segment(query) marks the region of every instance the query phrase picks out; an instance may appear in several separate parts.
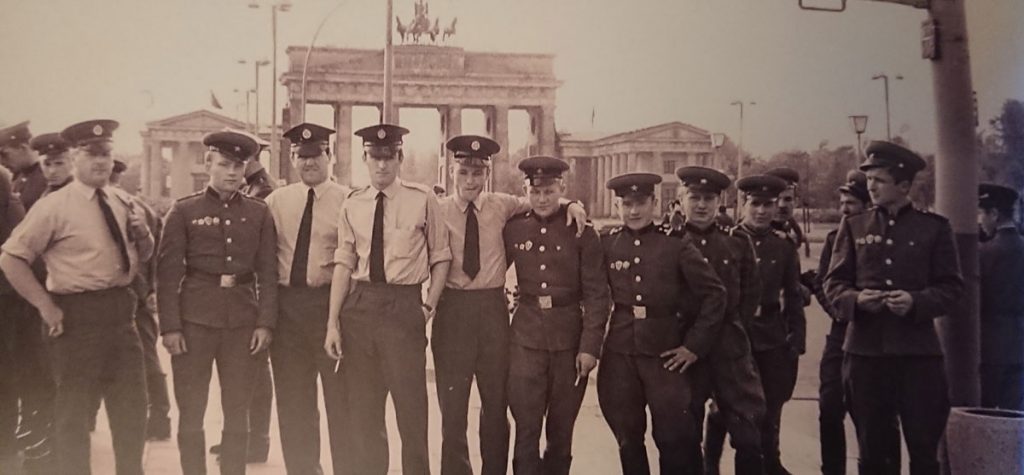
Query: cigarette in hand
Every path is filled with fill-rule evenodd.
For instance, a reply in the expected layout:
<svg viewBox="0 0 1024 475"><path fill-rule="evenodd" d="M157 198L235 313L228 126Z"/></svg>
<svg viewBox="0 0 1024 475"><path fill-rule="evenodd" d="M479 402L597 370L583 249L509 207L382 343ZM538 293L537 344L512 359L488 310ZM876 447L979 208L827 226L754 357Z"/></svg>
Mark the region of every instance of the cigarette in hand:
<svg viewBox="0 0 1024 475"><path fill-rule="evenodd" d="M339 373L341 360L340 357L336 362L334 369L334 373L337 374Z"/></svg>
<svg viewBox="0 0 1024 475"><path fill-rule="evenodd" d="M578 374L574 386L579 386L582 380L582 377L579 375Z"/></svg>

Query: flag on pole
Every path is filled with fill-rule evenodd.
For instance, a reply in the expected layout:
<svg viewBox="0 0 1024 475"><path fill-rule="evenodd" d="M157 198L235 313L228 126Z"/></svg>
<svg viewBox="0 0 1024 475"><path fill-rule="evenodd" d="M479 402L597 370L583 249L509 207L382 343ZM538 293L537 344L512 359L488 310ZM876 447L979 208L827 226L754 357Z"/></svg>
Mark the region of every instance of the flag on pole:
<svg viewBox="0 0 1024 475"><path fill-rule="evenodd" d="M220 103L211 89L210 92L210 100L212 107L213 107L217 109L223 109L222 105Z"/></svg>
<svg viewBox="0 0 1024 475"><path fill-rule="evenodd" d="M595 124L596 112L596 107L593 107L592 109L591 120L591 128L593 129Z"/></svg>

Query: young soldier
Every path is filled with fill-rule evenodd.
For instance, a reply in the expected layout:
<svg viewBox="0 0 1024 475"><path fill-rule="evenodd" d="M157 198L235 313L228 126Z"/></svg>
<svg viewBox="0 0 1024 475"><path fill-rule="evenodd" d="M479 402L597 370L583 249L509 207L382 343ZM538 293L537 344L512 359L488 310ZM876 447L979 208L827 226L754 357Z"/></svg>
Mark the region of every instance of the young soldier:
<svg viewBox="0 0 1024 475"><path fill-rule="evenodd" d="M686 217L685 232L725 286L727 298L722 328L705 359L697 364L693 373L696 389L693 405L698 431L703 427L704 406L709 396L714 398L716 411L708 418L708 444L704 474L717 474L726 431L731 435L732 445L736 448L735 465L737 475L762 474L763 466L759 424L765 412L765 402L760 380L754 365L747 331L760 300L760 279L752 245L747 236L718 227L716 214L722 191L730 187L731 181L726 175L710 168L692 166L678 169L676 173L681 182L681 204Z"/></svg>
<svg viewBox="0 0 1024 475"><path fill-rule="evenodd" d="M776 216L772 221L772 227L780 232L793 243L798 250L805 242L803 231L794 215L797 201L797 190L800 180L799 172L789 167L777 167L767 171L763 174L780 178L786 182L786 187L779 195L777 202L777 211Z"/></svg>
<svg viewBox="0 0 1024 475"><path fill-rule="evenodd" d="M18 473L22 466L18 452L16 430L18 419L17 381L15 377L16 362L12 354L15 332L14 321L11 313L17 309L18 296L4 275L0 271L0 473ZM14 194L11 180L12 174L5 168L0 166L0 246L4 243L24 217L24 208Z"/></svg>
<svg viewBox="0 0 1024 475"><path fill-rule="evenodd" d="M27 212L46 190L47 181L43 175L38 156L34 150L29 145L32 135L29 129L29 122L27 121L0 130L0 163L14 173L13 181L14 191L24 205Z"/></svg>
<svg viewBox="0 0 1024 475"><path fill-rule="evenodd" d="M737 228L737 232L747 235L753 243L761 280L760 304L748 328L752 346L754 360L759 372L766 403L766 411L761 426L762 445L766 473L770 475L790 474L782 465L780 450L780 425L783 406L791 397L796 383L799 355L804 354L806 324L803 310L804 302L799 283L800 268L797 249L793 243L776 232L770 225L776 214L778 197L787 187L786 182L774 176L766 175L747 176L737 182L737 186L745 195L743 223Z"/></svg>
<svg viewBox="0 0 1024 475"><path fill-rule="evenodd" d="M446 228L439 212L436 199L429 187L397 179L403 159L402 138L409 130L395 125L381 124L361 129L355 133L364 143L364 163L369 171L371 186L353 191L342 204L339 220L339 243L335 254L325 348L333 360L343 359L340 363L353 383L348 390L356 441L357 460L353 470L360 474L385 474L388 469L388 446L384 434L385 402L389 392L394 404L401 440L403 473L413 475L429 474L429 460L427 430L426 341L425 325L433 316L444 286L452 258ZM429 279L430 283L424 300L421 285Z"/></svg>
<svg viewBox="0 0 1024 475"><path fill-rule="evenodd" d="M33 137L29 142L32 149L42 157L41 162L42 174L46 180L47 186L44 195L51 193L65 186L72 180L74 171L71 162L68 145L61 139L59 133L48 133Z"/></svg>
<svg viewBox="0 0 1024 475"><path fill-rule="evenodd" d="M485 192L484 187L490 177L490 157L500 150L500 146L489 138L472 135L462 135L451 138L445 146L455 154L451 171L454 194L440 201L440 210L448 230L453 258L444 293L438 304L437 317L433 322L432 347L435 363L438 392L442 423L441 475L472 474L466 435L468 406L472 382L475 377L481 400L480 423L480 446L483 474L506 474L509 440L507 392L509 333L509 316L504 297L506 266L505 246L502 240L502 228L511 217L530 210L529 200L501 193ZM578 234L584 231L586 216L579 204L570 204L566 218L576 222Z"/></svg>
<svg viewBox="0 0 1024 475"><path fill-rule="evenodd" d="M203 421L207 403L212 365L216 363L220 382L224 427L222 435L221 472L227 474L245 474L249 425L247 410L252 394L257 366L263 361L277 317L277 278L276 233L270 212L263 201L238 193L246 160L253 155L257 144L251 137L233 131L207 133L202 142L209 147L205 163L211 182L205 190L178 200L168 213L159 247L157 289L159 316L164 345L172 356L174 387L179 412L178 443L183 473L205 473L205 443Z"/></svg>
<svg viewBox="0 0 1024 475"><path fill-rule="evenodd" d="M830 269L826 277L826 292L841 319L849 322L844 347L844 382L849 410L856 423L861 473L880 474L900 473L893 441L902 427L910 457L911 471L916 474L939 473L938 446L946 424L949 405L942 350L932 320L946 313L964 293L952 228L944 217L916 210L908 197L915 174L926 166L926 162L910 150L888 142L873 142L866 148L867 159L859 168L867 174L868 187L874 208L868 212L844 218L836 238Z"/></svg>
<svg viewBox="0 0 1024 475"><path fill-rule="evenodd" d="M566 189L561 176L570 167L564 161L548 156L536 156L522 160L518 166L526 176L525 190L533 209L511 219L503 230L508 264L515 264L520 292L519 304L512 318L509 363L509 404L516 426L512 471L517 474L567 474L570 468L573 427L581 405L589 374L597 364L608 318L608 293L602 253L597 233L590 227L577 239L574 229L565 223L566 207L558 203ZM542 460L539 447L542 426L547 432L546 450Z"/></svg>
<svg viewBox="0 0 1024 475"><path fill-rule="evenodd" d="M982 357L981 376L982 406L1024 410L1024 240L1017 231L1012 219L1014 206L1018 198L1018 193L1010 188L992 184L980 184L979 189L979 221L986 234L993 237L979 247L980 268Z"/></svg>
<svg viewBox="0 0 1024 475"><path fill-rule="evenodd" d="M333 371L335 363L322 350L325 337L334 253L338 243L338 211L351 190L330 180L331 157L328 146L329 138L335 131L315 124L302 123L285 132L284 136L292 142L291 164L297 171L300 181L276 190L265 198L277 229L277 248L279 315L274 341L270 350L274 373L282 451L288 473L303 474L321 474L318 392L317 383L318 376L323 387L333 471L337 475L351 473L352 459L347 406L340 376Z"/></svg>
<svg viewBox="0 0 1024 475"><path fill-rule="evenodd" d="M618 443L623 474L650 474L645 442L648 406L651 413L654 439L659 451L661 474L701 473L695 456L699 449L699 433L692 409L694 390L690 369L697 360L706 356L717 338L726 303L726 290L708 263L682 231L673 231L670 224L654 225L656 210L655 185L662 181L659 175L647 173L631 173L611 178L606 186L614 192L623 224L601 239L614 306L598 375L598 396L602 411Z"/></svg>
<svg viewBox="0 0 1024 475"><path fill-rule="evenodd" d="M153 251L153 237L141 216L133 211L127 194L107 185L112 167L111 137L118 124L110 120L95 120L72 125L61 132L62 138L73 146L76 175L74 182L37 203L4 245L0 266L14 288L39 311L51 337L49 348L56 383L55 416L55 449L59 473L89 473L90 443L88 423L90 403L102 396L107 402L118 474L141 474L146 420L146 400L142 353L134 321L135 297L129 286L140 265ZM47 276L45 289L29 266L39 257L46 263Z"/></svg>

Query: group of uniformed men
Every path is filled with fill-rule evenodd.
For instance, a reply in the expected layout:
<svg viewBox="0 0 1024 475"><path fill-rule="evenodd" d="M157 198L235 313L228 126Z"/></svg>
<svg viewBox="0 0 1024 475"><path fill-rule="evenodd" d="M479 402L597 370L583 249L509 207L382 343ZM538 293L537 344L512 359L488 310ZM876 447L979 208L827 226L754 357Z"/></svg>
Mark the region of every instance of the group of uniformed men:
<svg viewBox="0 0 1024 475"><path fill-rule="evenodd" d="M845 473L843 417L848 410L856 422L862 474L898 473L901 426L914 473L937 473L937 450L948 410L942 354L932 323L960 297L963 285L950 225L943 217L913 208L907 194L924 161L908 149L880 141L867 147L868 158L839 190L844 221L827 239L818 272L801 275L797 248L805 238L791 216L799 175L787 168L742 178L735 184L745 198L740 226L720 227L721 194L733 184L724 173L705 167L680 168L682 225L656 224L658 174L628 173L609 180L623 224L599 236L580 203L564 198L567 162L543 155L523 159L524 198L486 191L497 142L470 134L450 139L452 194L439 200L428 187L399 179L406 129L384 123L359 130L371 185L353 190L332 181L328 128L304 122L286 132L299 181L255 198L239 191L272 183L253 161L261 148L257 137L229 129L205 136L208 187L175 202L162 222L141 201L113 185L112 121L97 119L32 139L26 123L0 131L1 157L16 173L13 190L3 174L0 268L6 276L0 388L0 460L15 450L14 427L52 437L54 473L89 473L89 422L101 397L110 417L117 474L141 473L144 440L168 437L166 391L155 352L152 294L164 346L172 356L181 469L187 475L207 472L204 420L213 365L218 366L224 422L219 453L221 474L245 473L246 462L266 457L266 436L252 395L269 386L268 352L276 385L282 450L288 474L321 474L317 380L322 383L334 473L385 474L389 463L384 401L390 393L398 424L403 474L429 474L425 326L430 323L442 428L441 473L472 474L467 437L469 395L475 379L480 397L480 450L483 474L506 474L510 442L508 410L516 422L511 467L516 474L568 474L571 465L573 430L590 374L596 367L599 405L618 444L623 474L650 473L645 440L649 410L661 474L717 473L726 432L736 449L737 474L784 474L779 439L782 409L795 387L798 357L805 351L805 308L813 291L834 321L821 365L822 472ZM982 334L1005 346L985 352L986 401L1009 408L1021 405L1021 299L1019 289L992 283L982 317L997 326ZM1002 187L982 187L979 220L993 238L982 253L982 275L1021 275L1023 246L1009 218L1016 195ZM511 316L505 299L506 269L514 264L519 294ZM42 163L16 159L27 145L45 155ZM704 436L705 403L713 399Z"/></svg>

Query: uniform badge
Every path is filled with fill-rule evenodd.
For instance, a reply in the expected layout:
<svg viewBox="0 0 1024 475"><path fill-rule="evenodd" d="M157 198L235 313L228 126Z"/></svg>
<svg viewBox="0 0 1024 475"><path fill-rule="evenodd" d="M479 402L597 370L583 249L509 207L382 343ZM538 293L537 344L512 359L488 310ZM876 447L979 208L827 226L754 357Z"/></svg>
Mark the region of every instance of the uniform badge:
<svg viewBox="0 0 1024 475"><path fill-rule="evenodd" d="M92 132L95 136L100 136L103 134L104 130L102 126L98 124L93 127Z"/></svg>
<svg viewBox="0 0 1024 475"><path fill-rule="evenodd" d="M700 180L700 184L707 184L707 179L705 178L701 178Z"/></svg>
<svg viewBox="0 0 1024 475"><path fill-rule="evenodd" d="M623 264L623 269L627 269L628 270L631 265L632 264L628 261L625 261L621 264Z"/></svg>
<svg viewBox="0 0 1024 475"><path fill-rule="evenodd" d="M531 250L533 246L533 245L532 241L527 241L524 246L527 251Z"/></svg>
<svg viewBox="0 0 1024 475"><path fill-rule="evenodd" d="M616 261L614 265L616 270L622 270L623 264L623 262L621 261Z"/></svg>
<svg viewBox="0 0 1024 475"><path fill-rule="evenodd" d="M212 217L208 216L207 215L204 219L205 226L206 225L211 225L212 223Z"/></svg>
<svg viewBox="0 0 1024 475"><path fill-rule="evenodd" d="M645 306L632 306L633 313L634 319L646 319L647 317L646 310Z"/></svg>
<svg viewBox="0 0 1024 475"><path fill-rule="evenodd" d="M214 225L219 225L220 221L219 217L213 217L213 219L212 221Z"/></svg>
<svg viewBox="0 0 1024 475"><path fill-rule="evenodd" d="M538 296L538 302L540 309L550 309L553 307L552 296Z"/></svg>
<svg viewBox="0 0 1024 475"><path fill-rule="evenodd" d="M304 128L302 132L302 138L307 140L311 138L312 136L312 134L310 130Z"/></svg>
<svg viewBox="0 0 1024 475"><path fill-rule="evenodd" d="M471 144L471 149L474 151L478 151L480 148L480 142L476 140L473 140Z"/></svg>
<svg viewBox="0 0 1024 475"><path fill-rule="evenodd" d="M379 129L377 132L377 136L379 139L383 139L386 138L386 131L383 129Z"/></svg>

